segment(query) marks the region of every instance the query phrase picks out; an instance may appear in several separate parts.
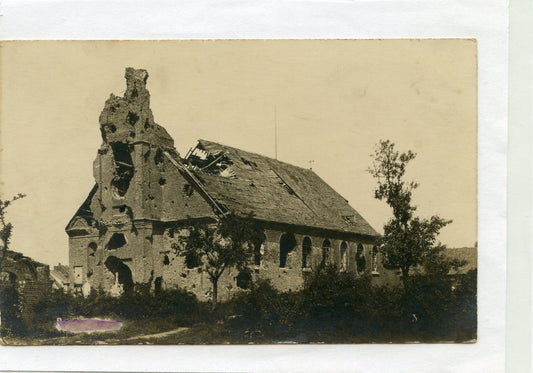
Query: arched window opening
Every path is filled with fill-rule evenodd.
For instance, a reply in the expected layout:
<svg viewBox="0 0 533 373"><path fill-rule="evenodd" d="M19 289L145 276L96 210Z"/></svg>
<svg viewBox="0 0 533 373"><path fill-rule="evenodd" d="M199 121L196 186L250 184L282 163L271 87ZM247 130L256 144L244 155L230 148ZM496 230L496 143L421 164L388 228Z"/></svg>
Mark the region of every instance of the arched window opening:
<svg viewBox="0 0 533 373"><path fill-rule="evenodd" d="M302 268L310 268L311 261L310 258L312 247L312 243L310 238L306 236L303 240L302 247Z"/></svg>
<svg viewBox="0 0 533 373"><path fill-rule="evenodd" d="M296 239L292 233L286 233L281 236L280 241L280 268L286 268L288 254L294 249L297 243L296 244Z"/></svg>
<svg viewBox="0 0 533 373"><path fill-rule="evenodd" d="M13 284L17 282L17 275L11 272L7 271L3 271L1 272L0 273L0 283L11 283Z"/></svg>
<svg viewBox="0 0 533 373"><path fill-rule="evenodd" d="M95 255L97 248L97 244L94 242L90 242L88 246L89 256L95 256Z"/></svg>
<svg viewBox="0 0 533 373"><path fill-rule="evenodd" d="M121 285L125 295L132 295L133 291L134 284L132 278L132 273L130 268L120 259L114 256L109 256L106 260L104 264L109 271L115 275L115 282Z"/></svg>
<svg viewBox="0 0 533 373"><path fill-rule="evenodd" d="M374 246L372 249L372 273L373 275L377 275L379 274L378 269L378 250L377 246Z"/></svg>
<svg viewBox="0 0 533 373"><path fill-rule="evenodd" d="M341 244L340 249L340 270L342 271L346 271L347 269L347 248L348 246L346 242L344 240Z"/></svg>
<svg viewBox="0 0 533 373"><path fill-rule="evenodd" d="M366 259L364 255L364 249L362 245L363 244L358 244L356 254L356 260L357 272L363 272L366 266Z"/></svg>
<svg viewBox="0 0 533 373"><path fill-rule="evenodd" d="M163 260L163 264L165 265L169 265L170 263L170 261L168 255L164 255Z"/></svg>
<svg viewBox="0 0 533 373"><path fill-rule="evenodd" d="M127 242L123 233L114 233L107 244L106 247L107 250L112 250L120 248L126 245Z"/></svg>
<svg viewBox="0 0 533 373"><path fill-rule="evenodd" d="M328 264L329 253L331 246L330 240L326 239L323 241L322 250L322 257L321 266L324 267Z"/></svg>
<svg viewBox="0 0 533 373"><path fill-rule="evenodd" d="M261 237L254 242L253 254L254 258L254 265L258 267L261 266L262 259L264 255L264 248L263 244L266 240L266 236L262 233Z"/></svg>

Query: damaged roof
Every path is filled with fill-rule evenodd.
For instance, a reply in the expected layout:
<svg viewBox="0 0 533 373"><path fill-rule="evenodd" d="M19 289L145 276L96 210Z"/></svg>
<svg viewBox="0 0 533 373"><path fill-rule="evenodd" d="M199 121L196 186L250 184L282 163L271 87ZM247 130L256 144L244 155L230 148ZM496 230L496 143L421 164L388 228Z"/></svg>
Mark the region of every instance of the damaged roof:
<svg viewBox="0 0 533 373"><path fill-rule="evenodd" d="M248 152L236 148L205 140L199 140L197 146L185 159L188 168L196 177L213 200L226 211L234 211L244 214L253 212L255 217L261 220L373 236L379 235L347 201L310 169L305 169L261 155Z"/></svg>

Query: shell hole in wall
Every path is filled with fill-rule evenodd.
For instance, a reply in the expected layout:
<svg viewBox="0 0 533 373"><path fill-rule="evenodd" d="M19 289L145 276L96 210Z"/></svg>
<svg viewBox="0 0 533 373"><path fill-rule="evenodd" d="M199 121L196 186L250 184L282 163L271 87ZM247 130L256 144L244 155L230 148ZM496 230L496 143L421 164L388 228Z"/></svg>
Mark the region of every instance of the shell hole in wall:
<svg viewBox="0 0 533 373"><path fill-rule="evenodd" d="M114 233L108 242L106 246L107 251L108 250L112 250L120 248L126 245L127 242L123 233Z"/></svg>

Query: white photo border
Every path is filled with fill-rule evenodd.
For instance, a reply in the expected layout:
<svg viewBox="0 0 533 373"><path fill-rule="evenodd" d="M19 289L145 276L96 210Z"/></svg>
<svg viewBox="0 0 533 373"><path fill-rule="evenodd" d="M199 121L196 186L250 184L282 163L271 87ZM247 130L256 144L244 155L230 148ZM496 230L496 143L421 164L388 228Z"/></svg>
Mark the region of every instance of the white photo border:
<svg viewBox="0 0 533 373"><path fill-rule="evenodd" d="M476 38L478 49L478 245L479 250L478 341L474 344L368 345L214 346L124 346L0 347L0 368L10 370L68 371L263 371L320 372L324 371L397 372L501 372L505 365L505 281L506 215L507 131L508 9L506 1L445 0L339 1L224 1L205 0L189 1L124 1L4 0L1 5L1 38L5 40L24 39L54 40L73 39L85 40L110 39L287 39L353 38L357 39L392 38Z"/></svg>

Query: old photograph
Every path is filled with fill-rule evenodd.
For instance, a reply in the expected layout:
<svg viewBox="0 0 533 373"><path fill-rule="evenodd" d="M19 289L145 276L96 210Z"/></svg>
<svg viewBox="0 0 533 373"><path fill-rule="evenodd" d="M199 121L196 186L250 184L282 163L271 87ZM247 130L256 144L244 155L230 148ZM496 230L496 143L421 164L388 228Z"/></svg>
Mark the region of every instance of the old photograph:
<svg viewBox="0 0 533 373"><path fill-rule="evenodd" d="M1 342L8 345L253 344L471 343L477 342L477 47L474 39L314 40L68 41L5 41L1 43L1 107L0 296Z"/></svg>

